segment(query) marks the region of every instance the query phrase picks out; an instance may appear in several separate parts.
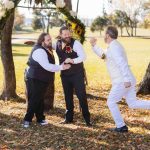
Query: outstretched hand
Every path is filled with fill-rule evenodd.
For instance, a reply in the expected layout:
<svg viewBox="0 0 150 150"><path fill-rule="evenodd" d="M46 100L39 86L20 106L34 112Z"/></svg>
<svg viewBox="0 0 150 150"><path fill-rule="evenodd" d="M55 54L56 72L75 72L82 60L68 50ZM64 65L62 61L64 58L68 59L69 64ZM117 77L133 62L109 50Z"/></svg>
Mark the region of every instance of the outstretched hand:
<svg viewBox="0 0 150 150"><path fill-rule="evenodd" d="M97 41L97 39L93 37L91 38L90 39L90 44L93 46L95 46Z"/></svg>

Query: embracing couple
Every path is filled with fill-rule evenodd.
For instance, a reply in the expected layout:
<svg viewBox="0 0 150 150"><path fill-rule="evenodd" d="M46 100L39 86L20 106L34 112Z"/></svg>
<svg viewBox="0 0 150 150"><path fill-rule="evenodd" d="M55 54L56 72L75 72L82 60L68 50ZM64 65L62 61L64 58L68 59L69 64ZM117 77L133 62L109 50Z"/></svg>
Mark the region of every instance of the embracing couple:
<svg viewBox="0 0 150 150"><path fill-rule="evenodd" d="M43 33L40 35L29 57L28 64L29 66L26 72L26 81L28 100L28 105L27 112L24 119L23 127L28 127L32 121L33 116L35 115L38 123L42 125L49 124L45 119L44 112L44 95L49 82L52 78L51 76L52 72L61 71L61 77L65 98L66 106L66 110L65 119L62 123L73 123L74 107L73 98L73 94L74 88L79 101L84 119L87 126L92 126L90 119L90 115L87 101L85 85L84 80L84 73L83 62L86 58L83 48L80 42L72 38L70 30L66 27L62 27L60 30L60 38L52 47L52 42L50 34ZM92 46L93 51L100 57L106 61L106 64L112 80L112 88L108 97L107 103L112 115L116 125L116 129L112 129L117 132L127 132L128 128L125 123L120 113L117 103L122 100L123 97L125 97L128 105L132 108L137 108L150 109L150 102L140 100L139 102L136 98L135 85L136 84L135 79L132 73L129 68L127 58L124 49L121 45L117 40L118 36L118 32L116 28L111 26L107 28L105 36L105 41L108 45L107 51L104 51L97 46L95 38L91 38L90 42ZM55 65L53 57L50 50L55 49L59 59L60 65Z"/></svg>

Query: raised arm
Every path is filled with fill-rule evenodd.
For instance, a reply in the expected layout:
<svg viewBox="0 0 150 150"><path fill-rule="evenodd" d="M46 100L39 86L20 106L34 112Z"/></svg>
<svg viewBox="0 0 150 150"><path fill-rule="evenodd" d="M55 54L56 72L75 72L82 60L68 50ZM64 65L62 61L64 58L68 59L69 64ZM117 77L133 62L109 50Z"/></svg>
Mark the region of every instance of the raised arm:
<svg viewBox="0 0 150 150"><path fill-rule="evenodd" d="M100 48L96 45L97 39L93 38L91 38L90 41L90 43L92 47L92 49L96 55L100 57L101 59L105 59L106 56L105 55L102 49Z"/></svg>

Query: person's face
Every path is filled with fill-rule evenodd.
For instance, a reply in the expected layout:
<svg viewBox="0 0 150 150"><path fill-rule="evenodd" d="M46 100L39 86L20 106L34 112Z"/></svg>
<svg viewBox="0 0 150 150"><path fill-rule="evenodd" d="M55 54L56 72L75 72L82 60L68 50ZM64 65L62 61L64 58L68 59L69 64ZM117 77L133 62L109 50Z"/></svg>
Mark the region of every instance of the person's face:
<svg viewBox="0 0 150 150"><path fill-rule="evenodd" d="M63 30L61 34L60 33L61 38L64 43L70 43L71 41L71 32L68 30Z"/></svg>
<svg viewBox="0 0 150 150"><path fill-rule="evenodd" d="M46 48L51 48L52 44L52 40L50 35L46 35L44 39L45 39L43 43L43 46Z"/></svg>
<svg viewBox="0 0 150 150"><path fill-rule="evenodd" d="M108 43L109 41L109 36L106 32L104 39L105 43Z"/></svg>

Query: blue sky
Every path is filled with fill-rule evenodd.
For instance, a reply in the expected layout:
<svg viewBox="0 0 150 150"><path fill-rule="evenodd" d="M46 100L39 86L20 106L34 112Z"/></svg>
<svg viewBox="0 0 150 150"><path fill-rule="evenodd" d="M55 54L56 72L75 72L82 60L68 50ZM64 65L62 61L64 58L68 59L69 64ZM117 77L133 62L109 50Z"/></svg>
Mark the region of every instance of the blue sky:
<svg viewBox="0 0 150 150"><path fill-rule="evenodd" d="M87 18L92 19L102 14L103 7L103 3L107 9L107 0L79 0L79 9L78 13L79 17L83 18ZM19 8L19 11L25 15L27 17L31 17L32 10L25 9L21 8ZM74 11L76 10L77 0L72 0L73 9ZM24 1L25 0L22 0L20 4L18 5L22 5L25 6Z"/></svg>

